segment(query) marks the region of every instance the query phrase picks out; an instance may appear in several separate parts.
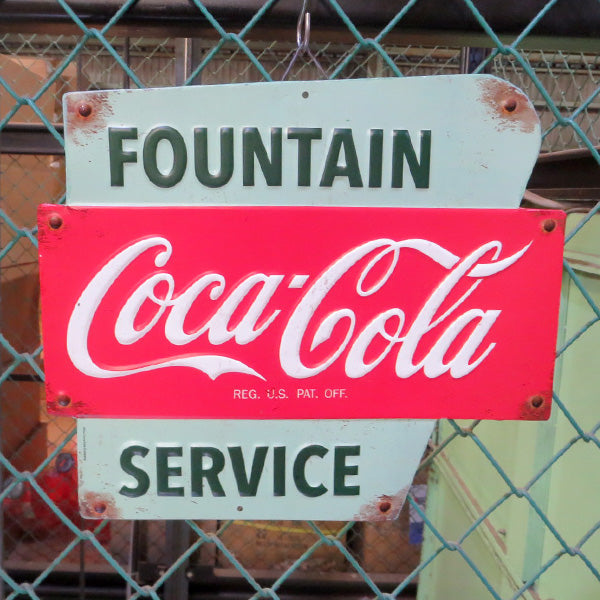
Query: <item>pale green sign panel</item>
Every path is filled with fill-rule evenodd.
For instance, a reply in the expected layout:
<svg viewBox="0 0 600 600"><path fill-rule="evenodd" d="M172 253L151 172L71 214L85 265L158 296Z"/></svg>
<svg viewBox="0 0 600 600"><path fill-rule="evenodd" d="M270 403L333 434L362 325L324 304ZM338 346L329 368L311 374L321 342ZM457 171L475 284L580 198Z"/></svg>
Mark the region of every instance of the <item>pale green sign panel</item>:
<svg viewBox="0 0 600 600"><path fill-rule="evenodd" d="M65 134L68 204L79 205L317 205L487 207L517 207L540 148L540 128L537 116L527 97L510 83L485 75L450 76L196 86L179 88L68 93L65 97Z"/></svg>
<svg viewBox="0 0 600 600"><path fill-rule="evenodd" d="M268 421L229 420L131 420L78 419L79 498L82 515L89 518L140 519L212 519L229 518L254 519L378 520L396 519L401 508L435 421L290 420Z"/></svg>

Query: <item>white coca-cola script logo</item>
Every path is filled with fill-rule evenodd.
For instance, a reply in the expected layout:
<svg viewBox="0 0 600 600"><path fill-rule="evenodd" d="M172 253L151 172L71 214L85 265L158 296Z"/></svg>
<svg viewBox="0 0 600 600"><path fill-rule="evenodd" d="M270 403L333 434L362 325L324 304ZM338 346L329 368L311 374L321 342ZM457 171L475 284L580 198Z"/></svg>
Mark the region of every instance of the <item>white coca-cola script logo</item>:
<svg viewBox="0 0 600 600"><path fill-rule="evenodd" d="M349 378L360 378L374 369L397 346L395 373L399 378L408 378L422 369L427 378L435 378L447 372L454 378L463 377L475 369L488 357L496 343L490 341L483 350L478 350L502 310L472 308L460 313L459 308L485 278L507 269L525 254L531 242L511 256L500 259L502 244L498 241L490 241L477 248L462 259L436 243L423 239L392 240L376 239L354 247L332 263L307 289L283 328L279 348L279 361L284 373L293 378L308 378L324 371L346 352L344 371ZM265 314L269 302L286 275L249 274L221 301L226 288L226 278L219 273L203 274L177 295L174 277L166 271L150 274L125 301L116 320L113 337L121 345L131 345L143 338L165 314L164 335L173 346L183 346L206 334L210 345L217 346L232 339L239 345L249 344L270 327L280 314L281 309ZM196 369L214 379L225 373L240 373L265 378L249 365L222 354L178 354L142 365L123 365L104 369L94 362L88 347L89 332L97 310L119 276L143 253L153 248L160 248L153 263L159 268L165 268L172 254L172 245L166 238L157 236L135 242L108 261L89 283L77 301L70 318L67 333L67 347L71 362L84 374L98 378L123 377L167 367L186 367ZM412 322L407 325L404 311L396 306L379 313L358 332L355 312L350 308L340 308L326 315L318 325L310 343L311 350L330 338L336 324L343 322L345 337L322 363L311 367L303 363L300 350L309 325L318 308L345 274L363 258L366 263L354 287L357 295L364 297L375 294L392 278L402 248L416 250L445 269L446 275L429 296ZM194 332L184 332L184 321L195 300L203 293L214 302L216 311ZM413 361L415 351L422 337L436 328L439 335L424 358L416 365ZM465 293L440 315L436 316L445 299L464 277L473 280ZM134 327L136 315L147 300L157 306L154 317L141 328ZM366 362L365 353L377 336L386 341L385 347L376 358ZM470 332L457 352L445 363L445 355L452 344L469 324ZM242 318L231 328L230 320L243 301L253 298ZM292 277L288 288L302 288L309 279L309 275L297 274ZM367 280L376 266L383 272L367 285ZM159 283L169 289L158 298L155 289ZM478 262L487 254L491 255L491 262Z"/></svg>

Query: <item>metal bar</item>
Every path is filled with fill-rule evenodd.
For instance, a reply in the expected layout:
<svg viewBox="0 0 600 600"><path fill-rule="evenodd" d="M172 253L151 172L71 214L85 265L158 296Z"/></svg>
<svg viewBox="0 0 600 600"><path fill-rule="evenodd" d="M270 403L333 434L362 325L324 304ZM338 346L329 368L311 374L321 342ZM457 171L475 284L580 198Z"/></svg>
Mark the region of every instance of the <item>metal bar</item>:
<svg viewBox="0 0 600 600"><path fill-rule="evenodd" d="M195 39L191 39L190 60L190 71L188 77L190 76L193 71L202 61L205 51L202 45L201 40ZM201 85L202 72L201 72L189 83L192 85Z"/></svg>
<svg viewBox="0 0 600 600"><path fill-rule="evenodd" d="M175 81L176 85L199 85L201 82L201 72L190 81L188 81L193 71L202 61L204 50L205 40L201 40L187 37L182 39L177 39L175 43Z"/></svg>
<svg viewBox="0 0 600 600"><path fill-rule="evenodd" d="M597 37L600 26L600 5L594 0L580 0L576 3L557 3L537 25L534 33L541 35ZM442 3L435 0L422 0L402 20L402 28L468 32L481 30L480 24L465 4L452 2ZM120 23L153 24L206 24L205 20L194 5L187 0L171 0L168 11L164 10L164 0L144 0L139 2L122 16ZM505 5L494 0L478 0L477 9L485 15L487 24L497 33L520 34L539 12L540 4L537 0L526 0L512 4L509 12ZM20 0L5 0L0 5L0 18L3 23L20 22L32 19L45 22L64 22L72 21L55 0L31 0L25 3ZM358 0L345 0L339 4L356 26L385 26L398 12L397 2L369 3ZM206 0L202 3L218 21L233 26L243 25L262 7L263 0ZM122 0L73 0L68 4L85 24L105 22L123 5ZM266 22L273 24L295 24L298 16L298 2L284 1L276 4L265 17ZM339 17L328 2L316 3L311 12L314 19L327 26L339 26Z"/></svg>
<svg viewBox="0 0 600 600"><path fill-rule="evenodd" d="M582 198L598 198L598 192L600 188L600 167L588 149L577 149L549 153L540 155L527 185L528 189L543 196L548 194L549 190L555 190L554 197L558 191L567 198L570 193L573 197Z"/></svg>
<svg viewBox="0 0 600 600"><path fill-rule="evenodd" d="M126 36L124 40L124 59L125 63L129 68L130 64L130 37ZM123 70L123 87L128 90L131 86L131 79L129 75L127 70Z"/></svg>
<svg viewBox="0 0 600 600"><path fill-rule="evenodd" d="M85 541L80 539L79 546L79 579L78 583L79 591L79 600L85 600L86 577L85 572Z"/></svg>
<svg viewBox="0 0 600 600"><path fill-rule="evenodd" d="M183 38L181 39L177 39L175 43L175 85L180 86L184 84L190 72L190 55L189 48L191 44L190 38Z"/></svg>
<svg viewBox="0 0 600 600"><path fill-rule="evenodd" d="M355 594L364 597L369 589L364 580L355 577L349 578L346 572L319 573L314 571L296 572L286 580L284 590L278 590L277 594L281 598L288 594L294 596L304 593L313 598L349 597ZM206 595L212 598L216 592L225 593L227 598L232 597L239 593L244 593L245 600L249 597L247 581L232 567L214 569L199 565L191 565L187 570L190 576L190 599ZM392 574L374 573L370 575L382 592L390 592L394 590L399 580L405 579L409 573ZM262 587L270 587L280 578L281 572L273 569L250 570L250 572ZM141 580L147 582L155 581L159 577L160 569L158 565L146 562L140 564ZM416 593L416 584L409 584L405 590L410 595Z"/></svg>
<svg viewBox="0 0 600 600"><path fill-rule="evenodd" d="M185 521L179 520L171 520L166 522L166 553L167 563L170 565L176 562L181 555L186 551L189 545L189 537L190 531ZM185 561L169 578L165 583L164 587L165 591L164 600L187 600L189 596L188 581L186 574L188 566L188 561Z"/></svg>
<svg viewBox="0 0 600 600"><path fill-rule="evenodd" d="M39 382L43 382L43 379L38 375L26 373L20 374L16 373L12 373L5 379L8 381L16 381Z"/></svg>
<svg viewBox="0 0 600 600"><path fill-rule="evenodd" d="M64 155L64 149L61 145L43 124L12 124L8 123L0 132L0 154L19 154L60 155ZM54 124L54 126L59 133L63 134L63 128L62 124Z"/></svg>

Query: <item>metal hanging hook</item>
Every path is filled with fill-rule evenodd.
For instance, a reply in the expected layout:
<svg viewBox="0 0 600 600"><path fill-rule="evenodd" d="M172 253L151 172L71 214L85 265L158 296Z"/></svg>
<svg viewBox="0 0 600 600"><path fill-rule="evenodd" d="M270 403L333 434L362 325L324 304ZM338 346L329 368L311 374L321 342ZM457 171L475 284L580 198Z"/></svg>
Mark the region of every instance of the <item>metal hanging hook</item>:
<svg viewBox="0 0 600 600"><path fill-rule="evenodd" d="M309 4L310 0L303 0L302 7L298 18L296 35L297 47L282 77L282 81L286 79L297 59L301 55L307 55L325 79L327 74L309 47L311 26L311 14L309 10Z"/></svg>
<svg viewBox="0 0 600 600"><path fill-rule="evenodd" d="M297 27L297 49L305 51L309 49L310 33L310 13L308 10L308 0L303 0L303 5L298 18Z"/></svg>

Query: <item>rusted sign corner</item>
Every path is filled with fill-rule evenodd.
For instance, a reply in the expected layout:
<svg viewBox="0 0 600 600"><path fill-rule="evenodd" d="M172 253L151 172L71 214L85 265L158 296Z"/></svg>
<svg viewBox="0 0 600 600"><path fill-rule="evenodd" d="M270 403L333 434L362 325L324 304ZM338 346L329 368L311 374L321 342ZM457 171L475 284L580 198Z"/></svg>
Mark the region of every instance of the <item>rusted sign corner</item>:
<svg viewBox="0 0 600 600"><path fill-rule="evenodd" d="M81 490L79 494L80 513L82 517L90 519L117 519L121 518L121 512L114 499L111 495Z"/></svg>
<svg viewBox="0 0 600 600"><path fill-rule="evenodd" d="M532 133L539 126L539 118L532 104L526 95L515 86L506 81L493 77L487 77L478 81L481 92L479 100L487 109L488 113L497 124L497 130L514 129L519 130L524 133Z"/></svg>
<svg viewBox="0 0 600 600"><path fill-rule="evenodd" d="M367 521L372 522L393 520L397 519L402 508L411 486L406 486L400 490L396 495L380 495L370 502L362 506L359 511L355 516L353 520L360 521Z"/></svg>
<svg viewBox="0 0 600 600"><path fill-rule="evenodd" d="M113 115L113 109L109 100L109 93L104 91L99 92L73 93L65 94L64 105L64 110L66 130L64 135L69 136L76 145L85 145L86 138L100 132L107 124L107 119Z"/></svg>

